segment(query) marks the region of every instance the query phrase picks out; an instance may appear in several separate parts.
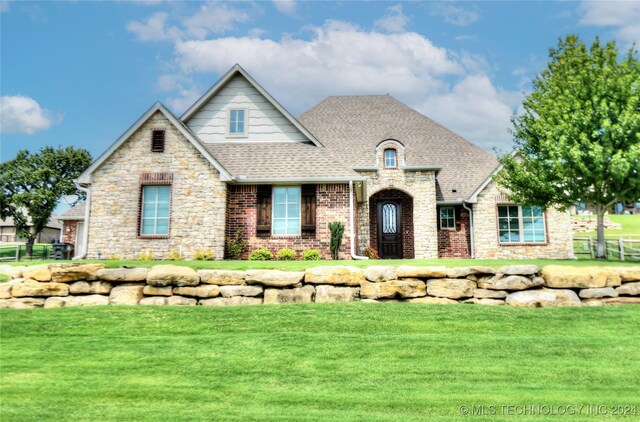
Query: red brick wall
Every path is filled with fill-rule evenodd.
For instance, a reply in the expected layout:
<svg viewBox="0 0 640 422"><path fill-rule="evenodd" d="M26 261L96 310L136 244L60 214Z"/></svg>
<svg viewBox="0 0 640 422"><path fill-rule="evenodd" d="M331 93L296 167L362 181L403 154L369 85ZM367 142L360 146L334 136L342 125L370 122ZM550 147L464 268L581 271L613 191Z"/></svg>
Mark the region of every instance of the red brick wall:
<svg viewBox="0 0 640 422"><path fill-rule="evenodd" d="M470 258L470 234L469 225L470 223L468 211L461 206L455 206L455 230L444 229L440 229L440 206L437 210L438 214L438 252L439 258Z"/></svg>
<svg viewBox="0 0 640 422"><path fill-rule="evenodd" d="M373 195L369 199L370 235L370 246L374 249L379 252L378 243L378 226L377 203L381 200L386 200L391 199L401 202L402 210L402 248L403 258L408 259L414 258L415 254L414 247L413 208L413 199L410 195L398 190L389 189L383 190Z"/></svg>
<svg viewBox="0 0 640 422"><path fill-rule="evenodd" d="M260 238L256 237L257 199L257 185L228 185L227 194L226 238L234 237L236 232L240 228L244 230L244 238L248 245L248 251L243 255L243 259L247 258L250 252L256 249L265 247L275 254L278 250L286 247L295 250L299 255L306 249L319 249L324 259L330 258L329 244L330 240L330 233L327 226L330 221L342 221L346 225L340 255L341 259L349 259L350 240L349 225L349 189L348 184L319 184L316 189L316 231L315 236L308 235L291 237L282 237Z"/></svg>
<svg viewBox="0 0 640 422"><path fill-rule="evenodd" d="M68 243L74 245L71 256L74 256L75 252L75 247L77 230L77 226L78 220L63 220L62 235L62 243Z"/></svg>

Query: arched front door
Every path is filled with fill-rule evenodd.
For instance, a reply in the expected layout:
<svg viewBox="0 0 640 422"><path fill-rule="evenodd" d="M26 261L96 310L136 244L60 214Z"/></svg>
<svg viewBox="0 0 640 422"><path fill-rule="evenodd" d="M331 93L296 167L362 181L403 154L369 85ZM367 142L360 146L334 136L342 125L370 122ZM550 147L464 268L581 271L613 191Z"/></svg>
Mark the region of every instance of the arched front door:
<svg viewBox="0 0 640 422"><path fill-rule="evenodd" d="M378 233L379 257L385 259L397 259L402 258L402 207L400 201L385 200L378 202L377 216L378 216Z"/></svg>

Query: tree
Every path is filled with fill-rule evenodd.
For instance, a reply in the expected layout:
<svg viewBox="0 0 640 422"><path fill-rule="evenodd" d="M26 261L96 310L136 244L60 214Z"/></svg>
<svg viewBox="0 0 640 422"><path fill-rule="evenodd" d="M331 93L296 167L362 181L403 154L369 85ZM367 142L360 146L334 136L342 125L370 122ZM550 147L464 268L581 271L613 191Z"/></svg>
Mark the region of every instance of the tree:
<svg viewBox="0 0 640 422"><path fill-rule="evenodd" d="M20 150L15 159L0 164L0 218L13 217L18 235L27 239L26 248L26 254L31 257L34 240L47 224L60 197L70 195L78 195L78 201L84 199L84 194L75 187L73 179L78 177L88 166L91 162L91 157L88 151L71 147L55 149L51 147L43 147L39 153L32 154L26 150Z"/></svg>
<svg viewBox="0 0 640 422"><path fill-rule="evenodd" d="M547 67L533 81L533 91L523 102L524 112L512 118L516 154L505 155L498 158L504 169L495 177L496 181L509 190L508 196L515 202L541 206L545 208L552 206L564 210L582 201L594 207L597 214L597 258L605 258L604 227L603 220L605 211L618 202L636 201L640 196L640 70L637 50L632 49L620 60L614 42L602 45L597 37L589 49L575 34L559 41L558 49L550 49L550 60Z"/></svg>

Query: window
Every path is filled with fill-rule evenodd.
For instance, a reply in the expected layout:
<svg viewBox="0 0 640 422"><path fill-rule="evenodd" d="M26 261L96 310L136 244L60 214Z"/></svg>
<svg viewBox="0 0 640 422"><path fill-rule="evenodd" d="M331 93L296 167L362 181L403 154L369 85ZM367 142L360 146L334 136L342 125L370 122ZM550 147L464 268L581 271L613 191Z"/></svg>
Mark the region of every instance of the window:
<svg viewBox="0 0 640 422"><path fill-rule="evenodd" d="M272 233L275 235L299 235L301 230L300 221L300 213L301 191L300 187L273 187L273 225Z"/></svg>
<svg viewBox="0 0 640 422"><path fill-rule="evenodd" d="M396 168L397 166L397 153L395 149L385 149L384 152L384 167L387 168Z"/></svg>
<svg viewBox="0 0 640 422"><path fill-rule="evenodd" d="M169 236L169 218L171 186L142 186L142 204L141 213L140 236Z"/></svg>
<svg viewBox="0 0 640 422"><path fill-rule="evenodd" d="M245 125L246 127L245 114L246 116L245 110L241 109L230 109L229 112L229 135L245 135Z"/></svg>
<svg viewBox="0 0 640 422"><path fill-rule="evenodd" d="M163 130L153 130L152 133L151 151L154 152L164 152L165 146L165 131Z"/></svg>
<svg viewBox="0 0 640 422"><path fill-rule="evenodd" d="M546 240L544 214L542 208L538 206L530 206L502 205L498 208L499 243L544 243Z"/></svg>
<svg viewBox="0 0 640 422"><path fill-rule="evenodd" d="M441 207L440 210L440 229L455 229L455 211L454 207Z"/></svg>

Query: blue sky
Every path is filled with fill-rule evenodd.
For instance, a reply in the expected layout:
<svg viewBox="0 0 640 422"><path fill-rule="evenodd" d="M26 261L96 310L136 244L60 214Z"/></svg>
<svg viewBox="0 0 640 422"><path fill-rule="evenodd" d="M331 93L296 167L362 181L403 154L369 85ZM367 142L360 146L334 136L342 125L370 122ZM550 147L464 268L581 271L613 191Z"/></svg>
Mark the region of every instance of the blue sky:
<svg viewBox="0 0 640 422"><path fill-rule="evenodd" d="M298 2L167 2L163 1L73 2L30 2L1 0L0 88L1 92L0 160L12 159L19 149L37 150L46 145L83 147L96 158L156 101L164 102L178 116L235 63L239 63L295 116L330 95L390 94L486 149L510 150L511 142L508 132L510 114L517 111L534 75L545 67L548 49L556 45L558 38L574 32L590 43L597 34L604 40L615 40L622 49L640 40L640 2Z"/></svg>

